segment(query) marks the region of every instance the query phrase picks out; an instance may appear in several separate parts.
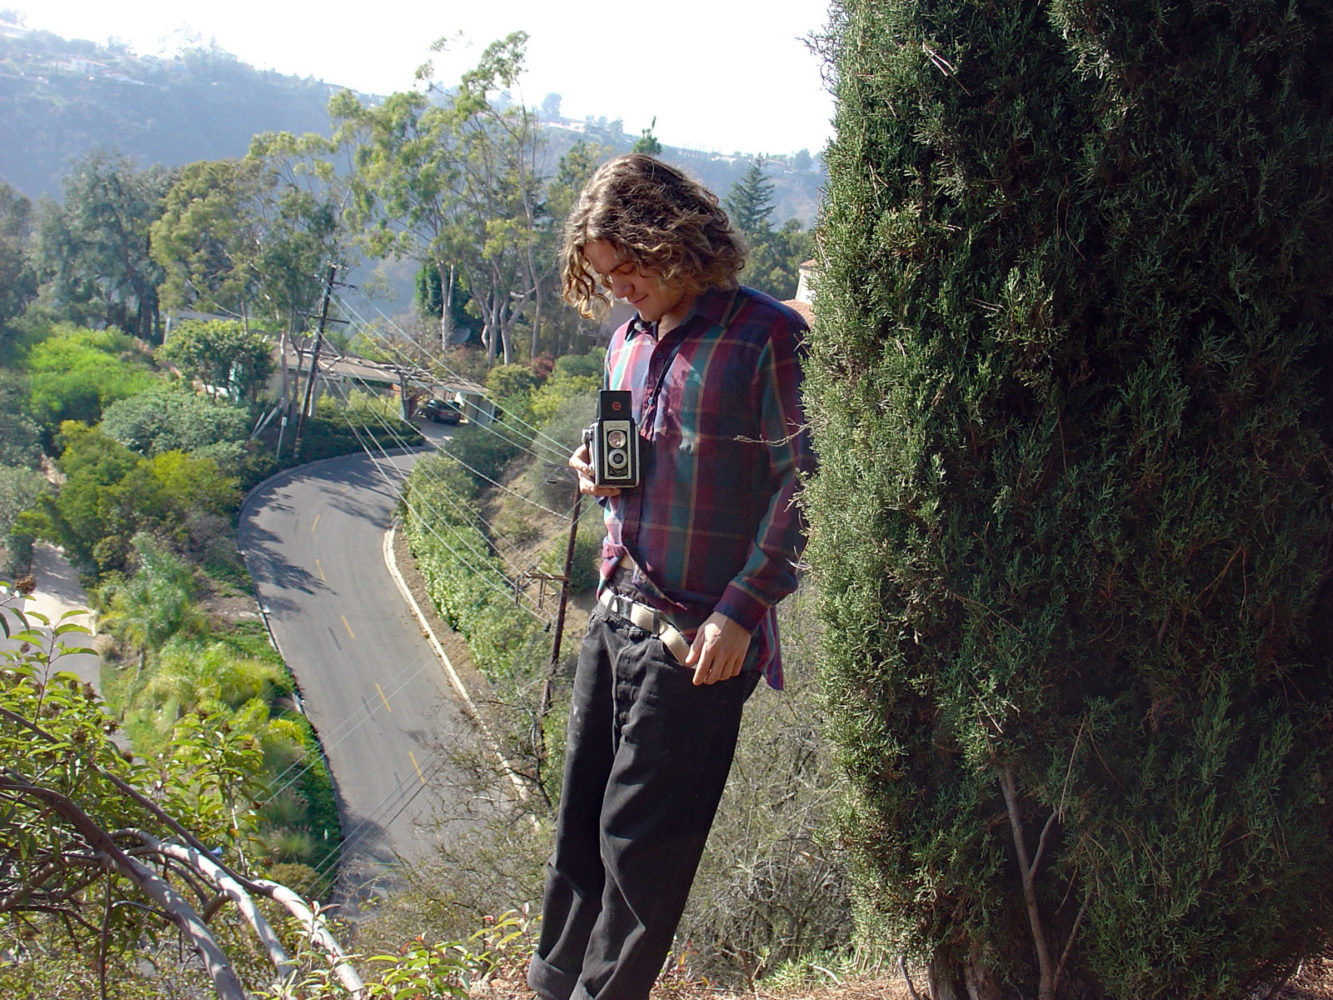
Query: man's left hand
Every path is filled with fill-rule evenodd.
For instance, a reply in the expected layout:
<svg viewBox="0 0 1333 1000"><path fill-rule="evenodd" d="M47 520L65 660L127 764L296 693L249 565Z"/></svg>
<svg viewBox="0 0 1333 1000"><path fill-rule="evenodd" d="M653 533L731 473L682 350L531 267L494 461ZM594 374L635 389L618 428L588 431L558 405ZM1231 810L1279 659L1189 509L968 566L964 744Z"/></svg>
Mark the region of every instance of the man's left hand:
<svg viewBox="0 0 1333 1000"><path fill-rule="evenodd" d="M719 612L714 612L698 630L684 665L695 669L693 684L698 685L709 685L732 678L741 672L751 639L751 633L738 623Z"/></svg>

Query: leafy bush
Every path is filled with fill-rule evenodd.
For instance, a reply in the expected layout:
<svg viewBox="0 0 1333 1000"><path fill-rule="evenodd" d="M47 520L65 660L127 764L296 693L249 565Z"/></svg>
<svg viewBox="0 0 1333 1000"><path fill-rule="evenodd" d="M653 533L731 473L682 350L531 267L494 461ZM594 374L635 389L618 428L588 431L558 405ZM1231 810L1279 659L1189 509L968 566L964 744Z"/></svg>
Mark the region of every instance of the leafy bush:
<svg viewBox="0 0 1333 1000"><path fill-rule="evenodd" d="M571 398L592 398L594 407L597 392L603 384L603 374L602 370L605 354L604 348L597 348L586 355L565 355L556 360L551 376L531 394L531 410L534 422L546 432L546 427L561 409L564 403ZM584 425L591 421L591 414Z"/></svg>
<svg viewBox="0 0 1333 1000"><path fill-rule="evenodd" d="M131 554L130 539L143 530L170 541L181 551L205 551L215 539L221 518L228 518L241 501L236 480L222 474L215 461L172 451L144 459L99 431L68 421L60 427L63 449L59 463L67 478L58 495L43 502L47 536L65 546L75 560L99 573L128 569Z"/></svg>
<svg viewBox="0 0 1333 1000"><path fill-rule="evenodd" d="M173 450L196 453L242 442L249 436L249 419L246 410L229 404L213 402L179 384L160 383L140 393L112 404L104 412L99 430L146 457Z"/></svg>
<svg viewBox="0 0 1333 1000"><path fill-rule="evenodd" d="M585 498L582 506L570 571L570 592L575 595L591 592L599 581L601 550L601 542L605 533L601 507ZM567 538L558 537L548 548L541 561L541 569L545 572L558 575L563 573L568 546Z"/></svg>
<svg viewBox="0 0 1333 1000"><path fill-rule="evenodd" d="M445 453L463 465L474 479L477 491L487 487L493 482L499 480L509 462L521 453L528 440L527 432L505 425L494 428L486 428L470 424L458 429L451 439L443 448Z"/></svg>
<svg viewBox="0 0 1333 1000"><path fill-rule="evenodd" d="M108 405L149 389L157 378L149 368L149 359L141 353L132 337L115 330L93 331L62 324L54 327L44 337L25 340L24 368L30 378L31 413L49 435L64 421L75 420L95 425Z"/></svg>
<svg viewBox="0 0 1333 1000"><path fill-rule="evenodd" d="M40 429L28 413L30 402L30 390L27 378L10 371L0 369L0 465L37 468L41 458Z"/></svg>
<svg viewBox="0 0 1333 1000"><path fill-rule="evenodd" d="M0 539L7 537L14 527L19 514L32 507L36 500L46 488L46 481L40 472L27 468L0 464Z"/></svg>
<svg viewBox="0 0 1333 1000"><path fill-rule="evenodd" d="M162 357L179 365L187 380L200 383L211 397L251 401L263 387L274 367L273 345L269 335L248 329L239 322L219 320L186 320L177 324L167 341L159 350Z"/></svg>

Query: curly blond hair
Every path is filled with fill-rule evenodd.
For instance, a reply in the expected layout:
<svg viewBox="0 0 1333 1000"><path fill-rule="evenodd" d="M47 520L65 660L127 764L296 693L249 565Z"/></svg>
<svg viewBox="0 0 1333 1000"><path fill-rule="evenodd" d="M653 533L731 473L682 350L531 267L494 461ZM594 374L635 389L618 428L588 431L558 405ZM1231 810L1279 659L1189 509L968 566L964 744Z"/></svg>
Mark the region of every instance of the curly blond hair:
<svg viewBox="0 0 1333 1000"><path fill-rule="evenodd" d="M582 190L565 226L562 256L562 291L565 299L586 317L594 317L611 301L582 252L593 241L604 240L622 252L624 256L665 283L678 283L691 294L713 287L735 287L736 276L745 264L745 249L716 196L678 170L648 155L631 153L608 161L598 168Z"/></svg>

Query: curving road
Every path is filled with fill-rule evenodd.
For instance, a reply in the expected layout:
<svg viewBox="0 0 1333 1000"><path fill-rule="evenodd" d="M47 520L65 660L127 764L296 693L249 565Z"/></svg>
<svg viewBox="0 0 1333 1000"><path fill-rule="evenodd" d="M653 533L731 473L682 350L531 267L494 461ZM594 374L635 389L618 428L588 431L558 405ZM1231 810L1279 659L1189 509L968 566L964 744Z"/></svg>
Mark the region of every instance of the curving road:
<svg viewBox="0 0 1333 1000"><path fill-rule="evenodd" d="M422 859L461 817L440 823L441 803L457 799L465 779L450 760L449 747L476 745L475 731L448 688L440 662L409 611L386 565L385 534L392 521L400 484L417 456L406 454L376 461L364 455L321 461L273 478L250 495L241 513L237 537L275 641L296 678L307 715L319 735L334 778L345 839L338 895L358 895L390 874L396 861Z"/></svg>

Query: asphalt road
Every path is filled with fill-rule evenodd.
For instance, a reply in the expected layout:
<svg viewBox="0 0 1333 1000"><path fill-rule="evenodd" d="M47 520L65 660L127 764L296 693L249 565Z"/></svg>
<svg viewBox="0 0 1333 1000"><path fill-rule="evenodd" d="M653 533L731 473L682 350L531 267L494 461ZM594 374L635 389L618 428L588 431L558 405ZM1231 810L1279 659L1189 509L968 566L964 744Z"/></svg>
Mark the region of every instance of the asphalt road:
<svg viewBox="0 0 1333 1000"><path fill-rule="evenodd" d="M419 859L467 820L457 815L465 776L449 755L450 747L476 745L475 729L448 689L441 664L409 611L386 566L385 534L392 521L400 485L416 456L404 455L376 461L362 454L316 463L275 478L251 495L242 511L238 538L273 635L298 684L305 712L319 735L334 778L345 840L338 895L363 894L369 884L384 881L398 861Z"/></svg>

